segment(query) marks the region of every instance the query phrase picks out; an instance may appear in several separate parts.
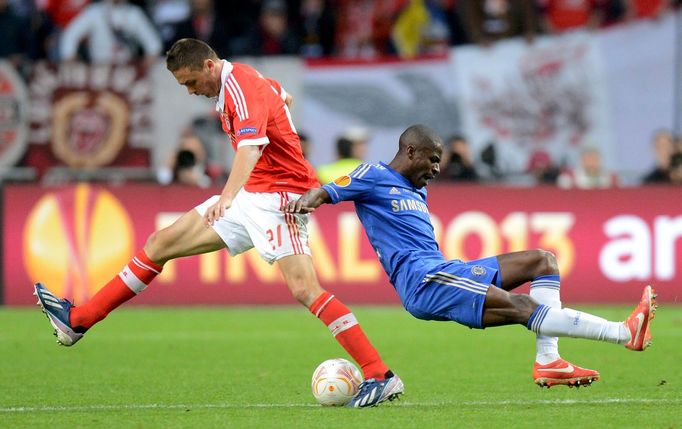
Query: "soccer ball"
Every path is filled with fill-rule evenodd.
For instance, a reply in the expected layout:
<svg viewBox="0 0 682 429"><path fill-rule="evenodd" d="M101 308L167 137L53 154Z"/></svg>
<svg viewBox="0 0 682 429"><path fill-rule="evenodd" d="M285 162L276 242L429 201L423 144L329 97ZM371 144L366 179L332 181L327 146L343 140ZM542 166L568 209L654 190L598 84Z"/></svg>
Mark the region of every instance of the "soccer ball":
<svg viewBox="0 0 682 429"><path fill-rule="evenodd" d="M338 358L324 361L316 368L313 374L311 387L313 395L320 404L326 406L342 406L346 404L358 393L359 387L363 380L362 374L356 366L348 360Z"/></svg>

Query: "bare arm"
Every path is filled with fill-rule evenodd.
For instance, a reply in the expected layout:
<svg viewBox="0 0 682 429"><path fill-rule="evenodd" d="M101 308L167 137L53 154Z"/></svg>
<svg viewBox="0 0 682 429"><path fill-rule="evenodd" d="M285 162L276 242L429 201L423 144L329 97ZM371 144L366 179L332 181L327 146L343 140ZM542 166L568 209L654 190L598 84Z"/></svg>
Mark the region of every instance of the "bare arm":
<svg viewBox="0 0 682 429"><path fill-rule="evenodd" d="M290 201L284 208L285 213L310 213L323 204L332 202L328 193L322 188L315 188L308 191L296 201Z"/></svg>
<svg viewBox="0 0 682 429"><path fill-rule="evenodd" d="M261 154L260 146L247 145L238 148L236 155L233 161L231 172L221 194L220 198L216 204L209 208L204 216L206 223L210 225L215 221L224 215L226 209L230 207L234 198L247 181Z"/></svg>

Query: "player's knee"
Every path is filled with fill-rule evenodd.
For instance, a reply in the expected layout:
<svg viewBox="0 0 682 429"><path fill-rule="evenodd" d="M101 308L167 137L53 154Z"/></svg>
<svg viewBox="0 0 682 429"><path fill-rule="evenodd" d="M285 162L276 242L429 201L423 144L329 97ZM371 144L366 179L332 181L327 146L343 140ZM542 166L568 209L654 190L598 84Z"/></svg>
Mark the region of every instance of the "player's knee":
<svg viewBox="0 0 682 429"><path fill-rule="evenodd" d="M300 286L297 285L292 287L290 285L290 291L292 295L292 297L298 301L299 302L305 304L306 299L309 295L307 288Z"/></svg>
<svg viewBox="0 0 682 429"><path fill-rule="evenodd" d="M546 275L554 275L559 274L557 259L553 253L542 249L535 249L537 250L532 250L533 254L533 259L536 261L535 266L535 277Z"/></svg>
<svg viewBox="0 0 682 429"><path fill-rule="evenodd" d="M145 252L150 259L155 262L163 265L170 257L169 253L175 240L171 235L168 228L163 229L155 232L150 235L147 240L144 247Z"/></svg>
<svg viewBox="0 0 682 429"><path fill-rule="evenodd" d="M314 300L322 291L320 287L302 278L290 280L288 286L293 298L305 306L311 305Z"/></svg>
<svg viewBox="0 0 682 429"><path fill-rule="evenodd" d="M150 259L156 262L160 256L158 251L163 248L163 240L161 235L160 237L160 231L156 231L149 236L144 246L145 252Z"/></svg>

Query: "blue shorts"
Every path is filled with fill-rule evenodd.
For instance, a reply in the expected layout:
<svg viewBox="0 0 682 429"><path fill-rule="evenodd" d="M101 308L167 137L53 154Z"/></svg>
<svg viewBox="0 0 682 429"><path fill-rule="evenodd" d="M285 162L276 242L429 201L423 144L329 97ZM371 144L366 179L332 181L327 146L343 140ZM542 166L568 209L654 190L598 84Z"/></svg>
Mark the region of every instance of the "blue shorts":
<svg viewBox="0 0 682 429"><path fill-rule="evenodd" d="M406 309L415 317L425 320L454 321L471 328L482 328L482 317L486 294L490 285L501 287L502 278L499 274L499 266L496 256L468 262L457 260L449 261L435 266L429 271L415 291L404 303Z"/></svg>

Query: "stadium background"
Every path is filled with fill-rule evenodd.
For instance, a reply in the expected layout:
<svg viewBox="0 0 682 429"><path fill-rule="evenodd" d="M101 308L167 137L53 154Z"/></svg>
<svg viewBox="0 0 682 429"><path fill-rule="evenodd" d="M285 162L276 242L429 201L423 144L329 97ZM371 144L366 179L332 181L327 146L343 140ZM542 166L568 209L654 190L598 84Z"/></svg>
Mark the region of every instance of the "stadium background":
<svg viewBox="0 0 682 429"><path fill-rule="evenodd" d="M216 121L213 101L187 95L165 69L161 53L122 62L88 63L81 54L73 61L60 57L54 39L91 0L0 0L0 243L0 428L326 427L501 427L680 428L681 376L682 206L679 184L643 184L643 178L655 165L652 136L660 130L682 135L681 21L677 0L293 0L289 1L129 0L148 15L165 47L182 25L215 24L209 38L228 59L247 62L280 81L294 97L293 122L308 138L308 157L316 168L334 159L336 138L361 129L368 137L366 161L391 160L399 133L411 123L424 122L447 138L456 133L467 136L480 178L477 184L441 179L429 186L430 206L439 242L446 256L468 258L540 246L556 253L561 266L563 304L613 320L623 320L647 282L656 286L661 304L653 326L654 348L644 353L631 353L611 344L561 339L562 356L582 366L599 369L603 379L588 389L537 389L530 380L535 338L519 325L476 331L455 324L422 322L404 312L372 253L351 205L325 206L312 218L311 244L321 283L348 303L381 354L406 383L404 399L361 412L319 407L310 394L310 374L323 359L348 356L314 317L294 302L276 270L252 252L230 259L224 251L171 262L151 287L92 329L75 348L57 348L31 294L33 281L44 281L54 291L81 303L121 269L150 234L222 187L232 153ZM528 167L549 159L562 169L572 169L584 147L599 148L607 169L618 174L621 186L602 189L566 189L536 182ZM200 139L208 158L202 187L172 183L167 166L189 139ZM487 38L474 31L473 20L471 7L506 5L518 11L514 31ZM585 8L582 22L568 32L545 24L552 8L562 4ZM255 45L265 9L288 21L285 38ZM488 161L492 146L497 156L493 169Z"/></svg>
<svg viewBox="0 0 682 429"><path fill-rule="evenodd" d="M642 176L655 165L650 136L659 129L681 132L679 45L680 13L671 8L655 19L632 19L596 28L533 35L532 41L522 37L503 38L491 44L464 43L412 51L397 48L421 45L400 35L398 24L418 1L405 6L395 2L394 51L352 55L338 47L333 56L314 55L303 49L300 55L242 56L231 59L252 63L266 75L278 78L294 97L294 124L308 136L307 156L316 167L335 160L334 140L350 128L362 128L368 136L366 161L391 160L400 131L416 121L433 127L445 138L456 133L466 135L479 168L482 151L492 146L498 154L494 174L481 173L481 184L464 186L441 179L432 186L430 202L442 248L448 257L469 259L532 247L544 247L557 253L563 273L565 299L571 302L631 302L644 282L657 285L662 302L677 302L682 274L682 207L677 186L640 186ZM92 294L126 262L152 232L219 189L228 171L231 150L214 124L216 117L212 100L188 96L165 69L162 57L145 65L140 62L114 63L54 62L39 58L18 64L11 57L0 63L2 98L3 261L2 298L5 305L29 305L31 284L39 279L78 303ZM134 304L280 304L292 302L277 272L251 253L230 262L223 253L170 263L157 285L142 295ZM313 237L317 268L324 284L352 303L398 303L348 205L322 208L315 218ZM569 190L537 185L526 169L538 153L547 154L559 167L571 169L585 146L599 148L606 168L620 175L621 189ZM200 124L209 129L206 146L211 184L206 188L154 184L184 137ZM263 2L263 9L285 3Z"/></svg>

